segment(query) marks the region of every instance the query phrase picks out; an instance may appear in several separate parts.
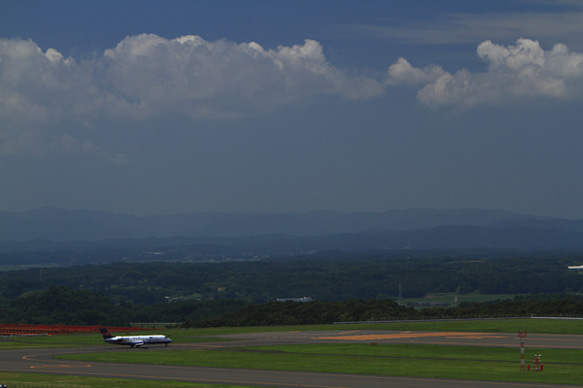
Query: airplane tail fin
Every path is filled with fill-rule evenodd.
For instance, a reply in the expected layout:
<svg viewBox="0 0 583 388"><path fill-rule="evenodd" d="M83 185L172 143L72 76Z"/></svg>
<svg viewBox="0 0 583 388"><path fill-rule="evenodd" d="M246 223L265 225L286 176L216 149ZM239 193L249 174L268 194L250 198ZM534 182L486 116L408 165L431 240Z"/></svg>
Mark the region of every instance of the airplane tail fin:
<svg viewBox="0 0 583 388"><path fill-rule="evenodd" d="M104 339L112 338L113 337L106 328L101 328L100 331Z"/></svg>

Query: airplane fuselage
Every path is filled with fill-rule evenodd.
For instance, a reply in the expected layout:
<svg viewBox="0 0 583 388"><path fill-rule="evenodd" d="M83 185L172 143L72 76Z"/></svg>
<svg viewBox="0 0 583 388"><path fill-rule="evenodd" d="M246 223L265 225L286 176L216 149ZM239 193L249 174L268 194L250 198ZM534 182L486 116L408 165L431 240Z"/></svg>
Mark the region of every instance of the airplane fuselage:
<svg viewBox="0 0 583 388"><path fill-rule="evenodd" d="M167 344L172 342L172 340L164 335L154 335L132 336L111 336L106 329L101 329L102 333L104 337L105 342L112 344L123 345L128 345L132 347L138 347L146 345L157 344L165 344L167 347Z"/></svg>

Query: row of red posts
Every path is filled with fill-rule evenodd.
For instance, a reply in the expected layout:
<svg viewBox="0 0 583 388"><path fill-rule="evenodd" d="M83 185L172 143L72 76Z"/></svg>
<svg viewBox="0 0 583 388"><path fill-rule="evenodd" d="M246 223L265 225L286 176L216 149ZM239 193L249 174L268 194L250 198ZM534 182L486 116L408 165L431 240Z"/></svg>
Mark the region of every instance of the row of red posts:
<svg viewBox="0 0 583 388"><path fill-rule="evenodd" d="M0 336L23 335L56 335L61 334L84 333L98 332L104 326L84 326L62 325L40 325L18 324L0 324ZM108 326L108 329L113 332L122 332L140 330L145 330L144 328L130 327L112 327Z"/></svg>

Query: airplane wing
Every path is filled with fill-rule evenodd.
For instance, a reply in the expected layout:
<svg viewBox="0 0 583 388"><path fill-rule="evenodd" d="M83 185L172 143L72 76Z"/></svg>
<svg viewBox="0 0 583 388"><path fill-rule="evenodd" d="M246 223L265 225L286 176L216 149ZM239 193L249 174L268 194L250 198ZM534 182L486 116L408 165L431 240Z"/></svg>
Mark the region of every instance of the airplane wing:
<svg viewBox="0 0 583 388"><path fill-rule="evenodd" d="M145 342L143 341L138 341L140 342L136 342L132 345L135 347L139 347L145 344Z"/></svg>

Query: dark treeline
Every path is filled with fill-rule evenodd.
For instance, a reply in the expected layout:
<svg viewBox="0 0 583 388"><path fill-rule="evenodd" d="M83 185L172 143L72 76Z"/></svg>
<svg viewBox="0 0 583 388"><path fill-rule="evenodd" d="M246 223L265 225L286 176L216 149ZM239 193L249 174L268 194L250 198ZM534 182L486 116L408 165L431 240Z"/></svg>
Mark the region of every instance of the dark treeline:
<svg viewBox="0 0 583 388"><path fill-rule="evenodd" d="M385 320L390 318L411 318L420 316L420 312L408 307L401 306L392 300L373 300L352 300L328 302L271 302L264 304L252 304L239 311L216 318L206 319L199 322L185 322L185 326L204 327L221 327L287 325L320 324L328 324L340 321L344 322L378 320Z"/></svg>
<svg viewBox="0 0 583 388"><path fill-rule="evenodd" d="M435 308L416 310L410 307L401 306L394 301L386 300L352 300L332 302L310 302L306 303L290 302L272 302L265 304L248 306L239 311L216 318L204 319L197 323L193 322L185 322L185 326L206 327L264 326L273 325L328 324L336 322L377 321L410 319L415 320L419 319L517 317L526 317L532 315L579 316L583 315L583 298L563 295L535 295L526 297L517 297L512 300L508 300L482 303L464 303L457 307L443 308Z"/></svg>
<svg viewBox="0 0 583 388"><path fill-rule="evenodd" d="M572 293L583 292L583 276L576 271L567 271L567 266L583 262L583 257L545 258L461 258L457 257L425 258L396 256L388 251L351 253L326 252L315 255L298 256L284 260L239 261L216 263L171 263L165 262L121 263L21 270L0 272L0 304L8 302L35 290L45 290L52 286L64 286L77 290L86 290L105 295L115 304L123 303L152 305L164 302L166 297L187 299L214 300L239 300L252 303L265 303L281 298L308 296L317 301L338 301L352 299L395 299L399 294L399 284L403 298L418 298L430 293L530 294L545 293Z"/></svg>
<svg viewBox="0 0 583 388"><path fill-rule="evenodd" d="M53 286L48 289L30 292L8 303L4 303L0 308L1 323L52 324L81 325L127 326L132 323L149 322L158 322L180 324L186 321L199 321L203 319L219 316L239 310L248 304L244 302L235 300L199 301L194 300L153 305L133 304L126 302L114 304L106 296L85 290L73 290L69 287Z"/></svg>
<svg viewBox="0 0 583 388"><path fill-rule="evenodd" d="M0 308L1 323L49 324L121 326L128 326L132 323L170 323L184 327L219 327L320 324L328 324L336 322L373 321L408 319L527 316L532 315L583 316L583 297L560 295L537 295L485 303L462 303L458 307L422 309L418 310L400 305L389 299L352 300L325 302L271 302L263 304L254 304L233 300L197 301L181 301L151 305L134 305L127 303L113 304L103 295L84 290L73 290L67 287L54 286L47 290L31 292Z"/></svg>

